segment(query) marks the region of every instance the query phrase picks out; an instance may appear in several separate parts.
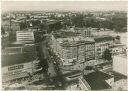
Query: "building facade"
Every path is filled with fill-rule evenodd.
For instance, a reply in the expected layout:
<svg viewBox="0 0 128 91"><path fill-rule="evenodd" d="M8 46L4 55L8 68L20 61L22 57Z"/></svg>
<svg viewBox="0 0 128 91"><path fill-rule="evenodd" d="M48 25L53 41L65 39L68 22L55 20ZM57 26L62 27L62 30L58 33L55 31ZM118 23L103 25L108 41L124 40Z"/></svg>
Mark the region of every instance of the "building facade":
<svg viewBox="0 0 128 91"><path fill-rule="evenodd" d="M34 35L33 31L16 31L16 40L20 42L33 42L34 40Z"/></svg>
<svg viewBox="0 0 128 91"><path fill-rule="evenodd" d="M1 54L2 60L1 58L2 63L1 61L2 67L2 83L6 85L7 84L9 84L13 82L20 81L22 78L22 80L26 78L29 78L31 74L32 74L38 70L35 66L35 63L39 62L37 55L37 53L35 49L35 46L29 45L24 45L22 46L8 47L2 50L2 56Z"/></svg>
<svg viewBox="0 0 128 91"><path fill-rule="evenodd" d="M53 50L56 54L57 55L61 58L63 59L63 61L71 60L72 58L72 61L83 62L89 61L90 60L95 59L95 43L93 39L86 39L83 37L79 37L81 36L77 37L63 38L55 38L53 34L52 39L53 42L52 47Z"/></svg>
<svg viewBox="0 0 128 91"><path fill-rule="evenodd" d="M112 47L114 43L113 42L113 37L109 36L98 36L100 37L96 37L94 38L95 42L95 57L98 58L102 58L103 54L103 52L107 49L111 48Z"/></svg>

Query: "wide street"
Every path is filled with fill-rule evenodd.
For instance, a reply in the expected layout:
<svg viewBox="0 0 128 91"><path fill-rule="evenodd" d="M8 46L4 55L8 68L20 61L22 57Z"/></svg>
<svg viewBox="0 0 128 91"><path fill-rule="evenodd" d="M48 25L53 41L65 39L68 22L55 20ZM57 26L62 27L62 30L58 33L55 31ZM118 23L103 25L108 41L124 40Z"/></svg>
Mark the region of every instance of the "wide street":
<svg viewBox="0 0 128 91"><path fill-rule="evenodd" d="M50 50L46 42L46 40L45 40L41 42L39 46L41 47L39 47L42 52L41 51L41 56L47 59L48 65L48 70L47 74L44 74L48 76L48 81L50 81L51 80L55 86L56 87L58 87L55 89L65 89L63 88L64 86L64 82L65 84L63 77L62 78L61 73L58 65L55 59L56 58L51 56L53 56L53 54ZM43 61L42 59L41 61Z"/></svg>

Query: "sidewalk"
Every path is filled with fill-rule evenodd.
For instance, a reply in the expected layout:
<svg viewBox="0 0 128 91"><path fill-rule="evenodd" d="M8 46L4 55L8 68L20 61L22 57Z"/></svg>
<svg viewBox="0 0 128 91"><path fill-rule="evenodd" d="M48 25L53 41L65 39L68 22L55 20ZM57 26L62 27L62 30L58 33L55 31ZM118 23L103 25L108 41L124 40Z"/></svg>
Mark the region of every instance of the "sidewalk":
<svg viewBox="0 0 128 91"><path fill-rule="evenodd" d="M50 77L54 77L57 76L56 72L55 71L53 62L52 61L54 60L49 60L48 65L49 63L48 73Z"/></svg>

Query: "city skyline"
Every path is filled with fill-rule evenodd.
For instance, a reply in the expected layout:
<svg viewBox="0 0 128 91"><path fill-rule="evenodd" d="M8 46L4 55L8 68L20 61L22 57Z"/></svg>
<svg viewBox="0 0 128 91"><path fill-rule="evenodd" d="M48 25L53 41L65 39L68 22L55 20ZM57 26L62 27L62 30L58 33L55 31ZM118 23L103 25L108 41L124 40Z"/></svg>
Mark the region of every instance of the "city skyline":
<svg viewBox="0 0 128 91"><path fill-rule="evenodd" d="M85 11L87 10L100 11L98 10L103 11L113 10L120 11L126 11L127 9L127 2L121 1L123 2L119 1L105 1L107 2L100 1L96 2L98 1L74 1L76 2L72 1L56 1L58 2L52 1L2 1L1 5L3 13L5 11L38 11L49 10L47 11L56 10L61 10L76 11Z"/></svg>

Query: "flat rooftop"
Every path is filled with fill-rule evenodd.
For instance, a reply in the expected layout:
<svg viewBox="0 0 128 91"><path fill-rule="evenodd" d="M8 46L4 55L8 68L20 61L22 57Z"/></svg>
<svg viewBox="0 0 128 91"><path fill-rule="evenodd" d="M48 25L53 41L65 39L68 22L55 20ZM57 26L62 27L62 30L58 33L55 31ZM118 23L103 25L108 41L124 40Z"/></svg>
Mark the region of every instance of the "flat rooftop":
<svg viewBox="0 0 128 91"><path fill-rule="evenodd" d="M73 37L78 36L79 33L74 32L70 31L57 31L53 33L54 37L57 38L62 38Z"/></svg>
<svg viewBox="0 0 128 91"><path fill-rule="evenodd" d="M1 52L2 55L12 53L22 53L20 52L25 53L29 53L27 52L31 53L36 52L36 48L35 45L17 45L19 46L15 46L7 47L1 50L2 54Z"/></svg>
<svg viewBox="0 0 128 91"><path fill-rule="evenodd" d="M37 58L36 53L19 53L17 54L12 54L2 55L1 58L2 56L1 61L2 67L14 65L22 63L30 62L35 60Z"/></svg>
<svg viewBox="0 0 128 91"><path fill-rule="evenodd" d="M86 38L80 36L78 37L63 38L58 38L57 40L61 45L62 46L74 46L80 45L84 44L82 45L87 44L94 43L94 39L90 38Z"/></svg>
<svg viewBox="0 0 128 91"><path fill-rule="evenodd" d="M101 90L106 89L110 89L111 87L105 80L112 78L114 77L112 76L107 74L99 71L95 72L94 72L84 76L84 78L90 86L91 88L91 90L100 90L103 89Z"/></svg>

